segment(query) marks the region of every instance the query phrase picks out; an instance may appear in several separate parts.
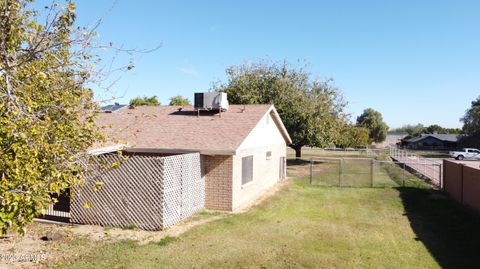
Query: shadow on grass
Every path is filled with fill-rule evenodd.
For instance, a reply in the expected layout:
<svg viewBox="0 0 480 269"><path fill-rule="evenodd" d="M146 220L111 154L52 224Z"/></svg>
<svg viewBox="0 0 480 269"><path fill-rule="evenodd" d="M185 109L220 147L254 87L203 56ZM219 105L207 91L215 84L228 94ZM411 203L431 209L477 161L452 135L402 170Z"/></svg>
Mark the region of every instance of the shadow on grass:
<svg viewBox="0 0 480 269"><path fill-rule="evenodd" d="M307 159L287 159L287 167L290 166L302 166L309 165L311 164L311 160ZM316 160L312 162L314 163L312 164L320 164L324 162Z"/></svg>
<svg viewBox="0 0 480 269"><path fill-rule="evenodd" d="M407 216L418 240L423 243L442 268L480 268L480 214L477 212L458 203L439 191L416 188L403 188L399 187L397 189L403 202Z"/></svg>
<svg viewBox="0 0 480 269"><path fill-rule="evenodd" d="M293 166L306 165L310 164L310 161L309 160L301 159L287 159L287 167L289 166Z"/></svg>
<svg viewBox="0 0 480 269"><path fill-rule="evenodd" d="M290 166L304 166L309 165L312 163L315 165L326 163L328 163L328 161L322 160L321 159L317 160L313 160L313 163L311 159L295 159L291 158L293 159L287 159L287 167Z"/></svg>

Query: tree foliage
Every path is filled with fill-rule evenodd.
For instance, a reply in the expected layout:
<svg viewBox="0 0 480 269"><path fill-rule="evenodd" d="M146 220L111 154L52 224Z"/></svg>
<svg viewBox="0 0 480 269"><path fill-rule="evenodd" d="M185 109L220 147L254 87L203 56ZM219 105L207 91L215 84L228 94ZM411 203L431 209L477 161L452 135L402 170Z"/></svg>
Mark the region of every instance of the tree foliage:
<svg viewBox="0 0 480 269"><path fill-rule="evenodd" d="M274 104L288 131L293 141L290 147L296 150L297 157L301 156L301 148L306 145L324 147L334 144L338 136L340 127L344 122L346 117L344 110L346 103L337 89L328 81L313 80L304 68L294 68L286 62L280 63L273 63L262 61L262 62L231 67L227 69L228 81L224 84L214 86L215 90L227 92L230 104Z"/></svg>
<svg viewBox="0 0 480 269"><path fill-rule="evenodd" d="M480 97L477 98L477 99L471 102L471 106L465 113L465 114L461 119L464 125L463 126L463 130L465 134L470 135L475 135L480 133Z"/></svg>
<svg viewBox="0 0 480 269"><path fill-rule="evenodd" d="M0 229L4 234L9 227L23 233L27 224L53 201L50 194L58 194L81 180L87 158L86 150L101 136L93 121L98 107L92 98L92 91L85 86L91 79L91 66L95 58L89 51L90 39L95 33L72 30L75 17L75 6L72 2L58 3L47 6L41 20L39 13L31 8L31 1L23 0L6 0L0 2L0 161L1 178L0 183Z"/></svg>
<svg viewBox="0 0 480 269"><path fill-rule="evenodd" d="M169 105L172 106L180 106L191 105L191 104L188 98L186 98L180 95L178 95L173 97L172 98L171 96Z"/></svg>
<svg viewBox="0 0 480 269"><path fill-rule="evenodd" d="M436 133L443 134L458 134L462 133L462 130L458 128L446 128L436 124L431 125L426 127L422 124L418 123L420 124L414 125L406 125L399 128L393 129L392 131L408 133L409 137L416 137L421 135L422 134L432 134Z"/></svg>
<svg viewBox="0 0 480 269"><path fill-rule="evenodd" d="M415 134L419 134L418 135L423 133L425 129L425 125L419 123L415 125L409 124L405 125L401 127L393 129L392 131L399 132L407 133L410 136L415 136Z"/></svg>
<svg viewBox="0 0 480 269"><path fill-rule="evenodd" d="M160 103L157 98L157 96L148 97L144 96L145 97L137 97L130 100L129 105L132 106L159 106L160 104Z"/></svg>
<svg viewBox="0 0 480 269"><path fill-rule="evenodd" d="M387 124L383 120L381 113L371 108L369 108L364 110L364 111L357 119L357 126L363 127L369 129L369 142L373 142L378 143L385 141L387 133L389 128Z"/></svg>
<svg viewBox="0 0 480 269"><path fill-rule="evenodd" d="M462 130L466 135L460 142L462 145L470 147L480 147L480 96L477 99L471 102L471 107L466 111L464 116L461 119L464 125Z"/></svg>
<svg viewBox="0 0 480 269"><path fill-rule="evenodd" d="M366 148L369 144L369 130L363 127L359 127L354 125L349 124L345 124L341 131L341 134L335 145L341 148Z"/></svg>

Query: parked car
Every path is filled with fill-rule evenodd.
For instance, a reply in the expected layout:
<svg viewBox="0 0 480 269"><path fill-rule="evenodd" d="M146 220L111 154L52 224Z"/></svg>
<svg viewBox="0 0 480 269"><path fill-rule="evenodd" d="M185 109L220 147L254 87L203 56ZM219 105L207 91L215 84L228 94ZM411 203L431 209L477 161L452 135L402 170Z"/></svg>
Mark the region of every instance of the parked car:
<svg viewBox="0 0 480 269"><path fill-rule="evenodd" d="M453 151L449 152L449 155L454 158L458 160L471 159L480 160L480 150L473 148L465 148L461 151Z"/></svg>

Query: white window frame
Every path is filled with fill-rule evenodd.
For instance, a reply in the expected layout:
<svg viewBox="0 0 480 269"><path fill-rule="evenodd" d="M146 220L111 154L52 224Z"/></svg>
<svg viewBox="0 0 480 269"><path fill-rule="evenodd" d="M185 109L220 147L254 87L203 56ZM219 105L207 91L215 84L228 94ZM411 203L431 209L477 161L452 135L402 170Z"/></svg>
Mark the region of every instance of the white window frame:
<svg viewBox="0 0 480 269"><path fill-rule="evenodd" d="M241 178L241 182L242 186L244 186L252 182L253 182L253 173L254 159L253 155L248 155L250 156L246 156L242 157ZM250 171L250 172L246 170L249 168L244 166L249 164L246 162L251 162ZM250 177L249 179L247 178L245 180L245 177Z"/></svg>

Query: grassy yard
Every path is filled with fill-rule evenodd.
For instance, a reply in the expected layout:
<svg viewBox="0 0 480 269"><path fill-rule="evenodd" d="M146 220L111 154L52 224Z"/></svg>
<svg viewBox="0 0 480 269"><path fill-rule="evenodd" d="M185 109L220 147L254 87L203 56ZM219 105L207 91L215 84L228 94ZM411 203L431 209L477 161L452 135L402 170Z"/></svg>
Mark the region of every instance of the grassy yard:
<svg viewBox="0 0 480 269"><path fill-rule="evenodd" d="M428 158L450 158L449 153L448 151L437 151L433 150L429 151L415 150L409 150L409 152L418 156Z"/></svg>
<svg viewBox="0 0 480 269"><path fill-rule="evenodd" d="M408 187L429 188L429 185L420 180L417 176L403 169L397 164L386 161L376 161L372 163L372 159L331 159L318 156L313 162L305 160L292 159L288 160L290 171L296 171L296 178L300 178L307 182L311 180L312 184L318 185L331 186L356 187ZM312 169L312 178L310 178L310 169Z"/></svg>
<svg viewBox="0 0 480 269"><path fill-rule="evenodd" d="M480 220L477 214L465 209L434 190L422 188L337 188L306 184L304 178L290 182L277 194L260 205L243 214L226 214L223 218L192 229L179 237L168 237L160 241L142 245L134 241L90 244L88 250L79 243L60 246L78 250L81 255L58 268L429 268L478 267L478 250L480 246Z"/></svg>

